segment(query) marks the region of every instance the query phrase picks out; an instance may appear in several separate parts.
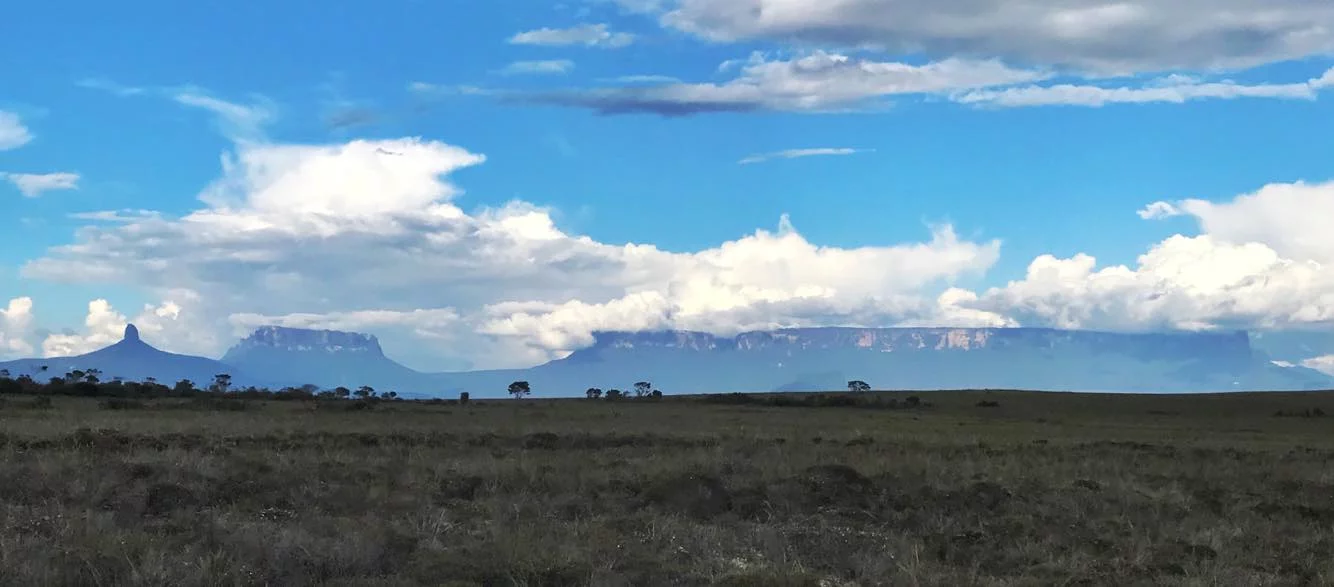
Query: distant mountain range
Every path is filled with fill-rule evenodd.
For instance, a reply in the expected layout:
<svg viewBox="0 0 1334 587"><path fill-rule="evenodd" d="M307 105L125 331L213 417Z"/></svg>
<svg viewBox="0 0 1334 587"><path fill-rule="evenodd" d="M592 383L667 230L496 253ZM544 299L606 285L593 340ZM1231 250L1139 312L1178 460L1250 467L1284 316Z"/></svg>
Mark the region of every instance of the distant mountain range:
<svg viewBox="0 0 1334 587"><path fill-rule="evenodd" d="M151 377L168 384L184 378L203 385L220 373L231 374L234 384L277 388L312 383L324 388L369 386L409 397L453 396L464 390L476 397L503 396L510 381L525 380L541 396L580 396L587 387L628 389L637 381L649 381L666 393L825 391L842 389L849 380L864 380L877 389L925 390L979 388L1114 392L1198 392L1256 390L1290 391L1334 388L1334 379L1311 369L1280 365L1252 347L1248 333L1117 333L1029 328L807 328L745 333L731 338L686 331L596 333L594 344L565 358L527 369L434 373L415 371L385 356L376 337L366 334L263 326L227 351L221 361L166 353L143 343L132 325L121 342L95 352L74 357L12 361L0 366L15 375L54 376L76 369L99 369L104 376L140 380Z"/></svg>

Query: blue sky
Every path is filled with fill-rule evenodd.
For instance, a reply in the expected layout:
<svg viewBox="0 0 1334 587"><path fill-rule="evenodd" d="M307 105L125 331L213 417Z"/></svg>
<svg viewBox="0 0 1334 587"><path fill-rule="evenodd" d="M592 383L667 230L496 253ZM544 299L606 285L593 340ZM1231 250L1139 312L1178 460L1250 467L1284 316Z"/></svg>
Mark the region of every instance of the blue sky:
<svg viewBox="0 0 1334 587"><path fill-rule="evenodd" d="M259 321L374 331L416 367L531 363L570 351L597 328L690 327L724 332L760 325L918 323L1126 328L1329 329L1334 312L1327 286L1334 245L1322 231L1293 235L1290 221L1334 209L1330 166L1334 112L1323 92L1333 83L1334 9L1283 0L1264 13L1238 0L1233 21L1206 17L1209 4L1073 1L1028 15L998 0L972 22L949 2L721 0L578 0L550 5L527 2L156 2L55 1L10 7L0 49L0 198L0 300L29 299L31 309L10 312L0 352L69 353L105 343L123 320L149 319L144 336L174 350L218 354L234 336ZM304 156L274 154L297 145L334 149L347 184L280 182L283 205L259 206L267 181L299 168ZM434 201L457 209L471 231L517 230L458 250L436 249L443 226L419 220ZM374 222L397 219L392 231L367 228L369 216L325 204L331 195L385 203ZM179 219L201 213L241 232L207 240ZM1045 254L1075 271L1053 282L1025 278ZM529 257L436 266L493 249L530 251ZM439 179L463 193L421 200L409 188ZM438 143L485 157L484 163L439 163ZM969 248L932 250L933 228L945 225ZM551 222L559 240L513 227L510 216ZM1187 258L1145 268L1139 256L1188 246ZM231 184L229 206L200 201L201 194L217 181ZM1253 308L1255 300L1280 295L1301 297L1301 307ZM383 167L391 146L406 148L403 170ZM656 246L648 262L625 252L626 242ZM279 238L250 229L312 223ZM1119 264L1135 275L1133 286L1109 284ZM527 273L520 268L564 263L578 271ZM1287 284L1287 290L1247 290L1248 279ZM109 211L141 211L157 215L105 221ZM786 242L779 224L785 214L801 243ZM328 221L318 227L299 202L311 203ZM1276 274L1315 264L1314 276ZM1162 201L1160 219L1136 213ZM338 151L360 140L383 148ZM1140 294L1143 306L1115 301ZM1082 274L1083 254L1098 262Z"/></svg>

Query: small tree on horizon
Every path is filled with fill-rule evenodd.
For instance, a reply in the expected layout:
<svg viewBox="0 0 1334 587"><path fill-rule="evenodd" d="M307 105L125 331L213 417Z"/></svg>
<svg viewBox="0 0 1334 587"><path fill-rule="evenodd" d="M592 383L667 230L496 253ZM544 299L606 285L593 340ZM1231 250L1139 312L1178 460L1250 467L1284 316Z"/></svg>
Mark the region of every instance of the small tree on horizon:
<svg viewBox="0 0 1334 587"><path fill-rule="evenodd" d="M215 375L213 384L211 387L211 391L218 392L226 392L229 390L231 383L231 375L223 373Z"/></svg>
<svg viewBox="0 0 1334 587"><path fill-rule="evenodd" d="M334 393L337 397L341 399L345 399L349 398L351 394L351 390L342 386L338 386L340 387L335 388Z"/></svg>
<svg viewBox="0 0 1334 587"><path fill-rule="evenodd" d="M641 381L634 384L634 390L637 397L644 397L649 395L652 390L652 383L645 381Z"/></svg>
<svg viewBox="0 0 1334 587"><path fill-rule="evenodd" d="M605 394L605 398L608 400L617 400L623 398L624 394L621 390L617 389L610 389Z"/></svg>
<svg viewBox="0 0 1334 587"><path fill-rule="evenodd" d="M586 397L589 399L598 399L602 397L603 391L599 388L588 388L586 391Z"/></svg>
<svg viewBox="0 0 1334 587"><path fill-rule="evenodd" d="M369 399L375 395L375 391L372 387L368 386L360 386L355 392L356 396L361 399Z"/></svg>
<svg viewBox="0 0 1334 587"><path fill-rule="evenodd" d="M852 380L847 383L847 386L850 392L859 393L868 392L871 388L869 384L864 381L858 380Z"/></svg>
<svg viewBox="0 0 1334 587"><path fill-rule="evenodd" d="M508 393L516 399L521 399L531 394L531 389L530 384L526 381L515 381L508 386Z"/></svg>
<svg viewBox="0 0 1334 587"><path fill-rule="evenodd" d="M459 404L465 404L469 403L470 399L470 393L465 391L460 393L459 400Z"/></svg>

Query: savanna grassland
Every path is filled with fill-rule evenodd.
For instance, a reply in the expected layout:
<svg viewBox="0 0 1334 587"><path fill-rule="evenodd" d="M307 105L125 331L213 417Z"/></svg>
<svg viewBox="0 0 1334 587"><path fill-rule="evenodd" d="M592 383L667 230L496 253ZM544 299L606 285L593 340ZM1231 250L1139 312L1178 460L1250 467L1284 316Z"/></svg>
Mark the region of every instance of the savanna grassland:
<svg viewBox="0 0 1334 587"><path fill-rule="evenodd" d="M133 402L70 397L9 397L0 408L0 585L1062 585L1294 585L1334 583L1334 418L1334 394L1292 394L1168 397L973 392L921 393L922 406L898 402L896 408L768 406L763 398L711 404L695 397L647 400L514 400L460 403L383 402L355 411L352 401L149 400Z"/></svg>

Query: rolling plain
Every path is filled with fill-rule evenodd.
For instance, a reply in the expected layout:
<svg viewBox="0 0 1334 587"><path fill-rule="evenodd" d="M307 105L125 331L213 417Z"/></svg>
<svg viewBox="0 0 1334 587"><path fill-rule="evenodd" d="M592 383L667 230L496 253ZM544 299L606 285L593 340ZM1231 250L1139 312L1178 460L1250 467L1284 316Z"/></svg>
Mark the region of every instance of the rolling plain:
<svg viewBox="0 0 1334 587"><path fill-rule="evenodd" d="M1334 419L1334 393L1152 396L973 391L969 392L691 396L621 400L366 401L358 400L267 401L211 398L126 400L9 395L0 407L0 585L414 585L1293 585L1334 583Z"/></svg>

